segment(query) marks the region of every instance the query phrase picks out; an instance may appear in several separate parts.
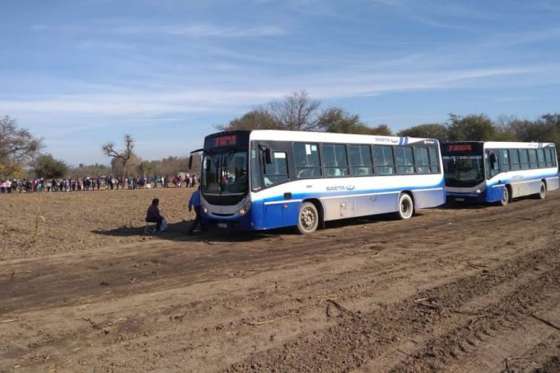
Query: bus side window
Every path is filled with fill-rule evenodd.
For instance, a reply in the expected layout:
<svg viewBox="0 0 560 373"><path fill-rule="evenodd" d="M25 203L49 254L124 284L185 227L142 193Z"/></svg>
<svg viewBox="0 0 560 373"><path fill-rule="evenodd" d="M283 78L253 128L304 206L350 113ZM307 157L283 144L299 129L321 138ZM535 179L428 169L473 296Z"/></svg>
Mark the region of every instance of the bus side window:
<svg viewBox="0 0 560 373"><path fill-rule="evenodd" d="M350 163L351 171L353 176L368 176L372 175L372 163L370 151L370 146L366 145L348 145L348 151Z"/></svg>
<svg viewBox="0 0 560 373"><path fill-rule="evenodd" d="M383 176L388 175L394 175L394 161L393 150L391 146L374 145L373 148L374 170L374 174Z"/></svg>
<svg viewBox="0 0 560 373"><path fill-rule="evenodd" d="M294 159L296 170L296 178L317 178L321 177L321 170L320 163L318 146L317 144L301 143L294 143L293 149L294 153Z"/></svg>
<svg viewBox="0 0 560 373"><path fill-rule="evenodd" d="M545 168L546 166L545 158L544 154L544 150L543 148L539 148L537 151L537 155L538 165L539 168Z"/></svg>
<svg viewBox="0 0 560 373"><path fill-rule="evenodd" d="M492 151L487 151L487 159L488 171L488 175L490 178L496 175L500 172L499 162L499 158L494 150L490 150Z"/></svg>
<svg viewBox="0 0 560 373"><path fill-rule="evenodd" d="M510 160L511 164L511 170L520 170L521 168L519 153L517 149L509 149Z"/></svg>
<svg viewBox="0 0 560 373"><path fill-rule="evenodd" d="M440 171L440 162L438 149L437 145L429 145L428 148L429 155L430 161L430 168L432 173L439 173Z"/></svg>
<svg viewBox="0 0 560 373"><path fill-rule="evenodd" d="M544 151L545 163L546 167L552 167L552 163L551 150L550 152L551 148L549 147L547 147L543 149Z"/></svg>
<svg viewBox="0 0 560 373"><path fill-rule="evenodd" d="M395 152L395 156L397 171L398 174L414 174L414 159L412 147L408 146L397 146L394 148Z"/></svg>
<svg viewBox="0 0 560 373"><path fill-rule="evenodd" d="M414 158L415 168L417 174L430 174L430 164L429 159L428 148L425 146L413 145L414 154Z"/></svg>
<svg viewBox="0 0 560 373"><path fill-rule="evenodd" d="M261 153L257 144L253 143L251 147L250 161L251 171L251 186L252 190L257 191L262 189L261 166Z"/></svg>
<svg viewBox="0 0 560 373"><path fill-rule="evenodd" d="M263 169L264 167L263 177L265 187L269 187L289 180L288 170L287 153L278 151L272 151L271 164L264 164Z"/></svg>
<svg viewBox="0 0 560 373"><path fill-rule="evenodd" d="M552 157L553 167L557 167L558 163L557 162L557 154L556 149L554 146L552 149L551 147L551 151Z"/></svg>
<svg viewBox="0 0 560 373"><path fill-rule="evenodd" d="M522 170L526 170L529 169L529 164L528 153L527 149L519 149L519 151L521 167Z"/></svg>
<svg viewBox="0 0 560 373"><path fill-rule="evenodd" d="M322 144L322 156L324 171L324 176L329 177L337 177L348 176L348 165L346 151L346 145L340 144Z"/></svg>
<svg viewBox="0 0 560 373"><path fill-rule="evenodd" d="M537 153L536 149L530 149L528 150L529 160L529 165L530 169L534 169L538 168Z"/></svg>
<svg viewBox="0 0 560 373"><path fill-rule="evenodd" d="M509 171L510 169L509 154L507 149L501 149L499 150L498 151L499 161L500 171L505 172Z"/></svg>

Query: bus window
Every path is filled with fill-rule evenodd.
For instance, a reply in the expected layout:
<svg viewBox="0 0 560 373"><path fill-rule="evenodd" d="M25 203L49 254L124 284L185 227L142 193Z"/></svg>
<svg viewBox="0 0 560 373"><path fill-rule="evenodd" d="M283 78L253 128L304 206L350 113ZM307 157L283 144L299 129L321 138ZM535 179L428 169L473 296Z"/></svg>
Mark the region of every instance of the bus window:
<svg viewBox="0 0 560 373"><path fill-rule="evenodd" d="M557 155L556 148L554 147L552 148L551 149L551 153L552 157L553 167L557 167Z"/></svg>
<svg viewBox="0 0 560 373"><path fill-rule="evenodd" d="M372 175L372 163L369 145L348 145L348 150L350 162L351 171L353 176L368 176Z"/></svg>
<svg viewBox="0 0 560 373"><path fill-rule="evenodd" d="M511 170L520 170L521 168L519 153L517 149L509 149L510 160L511 166Z"/></svg>
<svg viewBox="0 0 560 373"><path fill-rule="evenodd" d="M414 152L414 158L416 173L419 174L430 174L430 164L429 159L428 148L424 146L413 146Z"/></svg>
<svg viewBox="0 0 560 373"><path fill-rule="evenodd" d="M375 145L373 148L374 170L376 175L394 175L394 161L393 150L391 146L379 146Z"/></svg>
<svg viewBox="0 0 560 373"><path fill-rule="evenodd" d="M537 155L538 165L539 168L545 168L546 166L546 164L544 154L544 150L543 148L539 148L537 151Z"/></svg>
<svg viewBox="0 0 560 373"><path fill-rule="evenodd" d="M294 143L294 159L296 170L296 174L297 178L318 178L321 176L321 172L319 158L318 144Z"/></svg>
<svg viewBox="0 0 560 373"><path fill-rule="evenodd" d="M552 167L552 161L551 152L551 148L548 147L543 149L544 151L545 163L546 167Z"/></svg>
<svg viewBox="0 0 560 373"><path fill-rule="evenodd" d="M414 174L414 160L412 148L409 146L396 146L395 149L395 156L397 171L398 174Z"/></svg>
<svg viewBox="0 0 560 373"><path fill-rule="evenodd" d="M432 173L439 173L440 171L440 162L438 148L436 145L430 145L428 148L429 155L430 161L430 168Z"/></svg>
<svg viewBox="0 0 560 373"><path fill-rule="evenodd" d="M500 172L499 162L499 158L498 156L494 150L488 150L486 154L487 154L487 163L488 177L490 178L496 175Z"/></svg>
<svg viewBox="0 0 560 373"><path fill-rule="evenodd" d="M269 187L289 180L288 170L287 153L283 152L273 151L270 164L265 163L264 167L263 178L265 187Z"/></svg>
<svg viewBox="0 0 560 373"><path fill-rule="evenodd" d="M520 158L521 168L523 170L529 169L529 164L528 153L527 149L519 149L519 154Z"/></svg>
<svg viewBox="0 0 560 373"><path fill-rule="evenodd" d="M348 165L346 155L346 146L342 144L322 144L322 155L324 170L324 176L329 177L337 177L348 176Z"/></svg>
<svg viewBox="0 0 560 373"><path fill-rule="evenodd" d="M251 155L250 159L251 167L251 186L252 190L256 191L262 189L261 170L260 164L261 164L260 150L256 144L253 144L251 148Z"/></svg>
<svg viewBox="0 0 560 373"><path fill-rule="evenodd" d="M506 149L502 149L498 150L498 156L500 169L502 172L506 172L510 170L509 155L508 150Z"/></svg>
<svg viewBox="0 0 560 373"><path fill-rule="evenodd" d="M530 149L528 150L529 160L529 167L530 169L534 169L538 168L537 153L536 149Z"/></svg>

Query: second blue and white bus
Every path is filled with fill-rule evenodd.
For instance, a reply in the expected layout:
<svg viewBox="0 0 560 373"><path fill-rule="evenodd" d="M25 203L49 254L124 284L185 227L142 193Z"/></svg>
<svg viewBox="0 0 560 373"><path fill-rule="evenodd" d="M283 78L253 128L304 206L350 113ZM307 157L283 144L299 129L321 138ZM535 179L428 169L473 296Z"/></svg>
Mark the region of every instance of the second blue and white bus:
<svg viewBox="0 0 560 373"><path fill-rule="evenodd" d="M449 200L462 202L469 201L484 203L498 203L505 206L514 198L523 196L534 195L542 199L546 197L547 191L559 189L558 163L556 149L554 143L494 142L454 142L442 144L442 148L447 194Z"/></svg>
<svg viewBox="0 0 560 373"><path fill-rule="evenodd" d="M201 203L204 221L225 228L238 228L252 230L266 230L296 225L301 233L311 233L328 221L376 214L393 213L403 219L410 219L416 209L435 207L446 203L443 172L439 141L430 139L326 133L268 130L219 132L206 137L202 154Z"/></svg>

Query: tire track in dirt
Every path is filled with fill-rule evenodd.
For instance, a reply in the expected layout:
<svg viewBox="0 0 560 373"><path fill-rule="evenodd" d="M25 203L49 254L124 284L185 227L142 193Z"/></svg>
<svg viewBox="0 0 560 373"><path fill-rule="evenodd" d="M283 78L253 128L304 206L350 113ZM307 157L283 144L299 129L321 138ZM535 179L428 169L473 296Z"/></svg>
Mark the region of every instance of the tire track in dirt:
<svg viewBox="0 0 560 373"><path fill-rule="evenodd" d="M445 320L447 313L458 308L472 298L482 295L501 283L515 279L518 273L525 271L533 266L535 262L549 262L552 258L557 261L560 256L560 251L555 247L544 249L531 253L499 267L483 276L476 275L467 277L442 286L424 291L415 296L393 306L368 314L342 312L342 320L336 325L314 336L303 336L278 348L253 355L245 361L233 365L226 370L230 372L245 371L272 371L278 368L282 371L345 371L360 367L369 360L374 358L406 336L431 333L433 326ZM533 290L541 289L544 282L560 280L560 274L557 267L541 277L542 281ZM538 302L529 294L523 293L528 304ZM418 299L435 300L426 304L418 303ZM415 363L421 359L411 359L410 363ZM524 308L519 306L518 314Z"/></svg>

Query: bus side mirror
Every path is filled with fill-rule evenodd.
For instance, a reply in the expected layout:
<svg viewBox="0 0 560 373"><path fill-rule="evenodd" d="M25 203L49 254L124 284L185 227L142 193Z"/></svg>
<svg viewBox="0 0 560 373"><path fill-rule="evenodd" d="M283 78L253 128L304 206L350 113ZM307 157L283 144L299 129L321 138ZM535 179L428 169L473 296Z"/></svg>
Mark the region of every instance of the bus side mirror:
<svg viewBox="0 0 560 373"><path fill-rule="evenodd" d="M192 153L189 157L188 167L190 171L192 168L192 164L193 160Z"/></svg>
<svg viewBox="0 0 560 373"><path fill-rule="evenodd" d="M495 166L497 162L497 158L495 153L490 153L490 157L489 155L490 161L492 168L495 168Z"/></svg>
<svg viewBox="0 0 560 373"><path fill-rule="evenodd" d="M264 150L265 154L265 160L266 164L270 164L272 163L272 159L271 152L270 148L267 148Z"/></svg>

